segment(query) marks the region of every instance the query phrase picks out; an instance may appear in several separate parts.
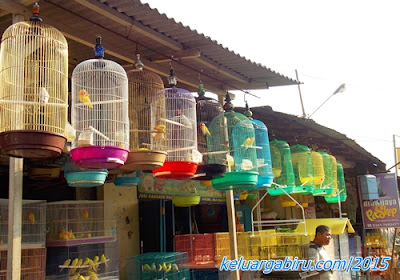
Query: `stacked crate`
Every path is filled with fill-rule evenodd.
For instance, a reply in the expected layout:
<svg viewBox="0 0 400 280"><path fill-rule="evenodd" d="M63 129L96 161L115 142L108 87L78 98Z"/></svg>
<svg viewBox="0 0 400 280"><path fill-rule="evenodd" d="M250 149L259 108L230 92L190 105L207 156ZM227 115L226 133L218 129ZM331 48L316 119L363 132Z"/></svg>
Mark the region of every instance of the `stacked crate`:
<svg viewBox="0 0 400 280"><path fill-rule="evenodd" d="M28 280L45 279L46 255L45 243L46 235L46 201L36 200L22 200L22 212L21 245L22 249L21 256L21 279ZM0 199L0 279L6 279L7 263L8 224L8 199Z"/></svg>
<svg viewBox="0 0 400 280"><path fill-rule="evenodd" d="M150 280L157 279L180 280L190 280L190 271L188 267L188 254L185 252L171 252L165 253L155 252L151 252L127 258L127 264L128 280Z"/></svg>
<svg viewBox="0 0 400 280"><path fill-rule="evenodd" d="M47 260L46 273L49 278L54 279L77 279L81 276L86 279L119 279L119 271L118 248L116 233L116 220L113 211L109 211L105 209L103 201L61 201L47 204L47 213L48 229L46 245L47 245Z"/></svg>
<svg viewBox="0 0 400 280"><path fill-rule="evenodd" d="M231 259L230 252L230 244L229 233L225 232L220 232L222 233L215 233L215 259L217 264L219 265L224 257L226 256L227 259Z"/></svg>

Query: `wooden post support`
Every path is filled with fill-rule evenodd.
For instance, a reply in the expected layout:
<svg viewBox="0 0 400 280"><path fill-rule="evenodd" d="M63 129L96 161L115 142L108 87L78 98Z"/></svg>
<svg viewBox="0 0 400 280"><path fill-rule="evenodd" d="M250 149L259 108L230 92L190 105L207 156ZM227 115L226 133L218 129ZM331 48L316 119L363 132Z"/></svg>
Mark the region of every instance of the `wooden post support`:
<svg viewBox="0 0 400 280"><path fill-rule="evenodd" d="M21 248L22 208L23 182L23 159L10 157L9 162L9 189L8 212L8 229L7 274L7 280L21 280ZM13 24L24 20L24 16L20 15L13 15L12 20Z"/></svg>
<svg viewBox="0 0 400 280"><path fill-rule="evenodd" d="M226 201L228 220L229 233L230 247L231 259L238 259L237 245L236 226L235 211L233 194L233 190L229 190L227 191L226 192ZM239 270L235 270L237 271L232 271L232 280L239 280L240 278L239 274Z"/></svg>

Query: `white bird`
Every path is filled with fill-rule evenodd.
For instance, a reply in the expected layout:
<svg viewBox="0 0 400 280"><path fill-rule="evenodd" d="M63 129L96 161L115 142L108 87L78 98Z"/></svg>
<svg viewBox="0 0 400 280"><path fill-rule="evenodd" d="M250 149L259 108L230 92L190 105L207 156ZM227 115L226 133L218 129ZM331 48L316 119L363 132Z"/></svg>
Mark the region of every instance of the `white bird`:
<svg viewBox="0 0 400 280"><path fill-rule="evenodd" d="M48 100L50 96L46 89L47 88L41 87L39 90L39 103L41 106L45 106L48 102Z"/></svg>

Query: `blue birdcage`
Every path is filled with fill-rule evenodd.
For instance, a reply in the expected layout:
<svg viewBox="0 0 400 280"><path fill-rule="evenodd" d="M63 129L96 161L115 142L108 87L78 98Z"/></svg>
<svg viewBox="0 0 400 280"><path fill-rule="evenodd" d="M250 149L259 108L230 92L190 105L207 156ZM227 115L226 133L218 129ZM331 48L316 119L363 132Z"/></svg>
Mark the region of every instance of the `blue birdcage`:
<svg viewBox="0 0 400 280"><path fill-rule="evenodd" d="M249 108L246 101L246 110L243 114L252 122L255 132L255 143L257 159L258 182L255 188L261 188L270 187L274 177L272 169L272 165L270 148L269 141L268 130L266 126L262 121L258 120L254 120L252 117L252 113Z"/></svg>
<svg viewBox="0 0 400 280"><path fill-rule="evenodd" d="M165 118L166 127L159 133L166 133L167 137L167 157L162 167L153 170L154 176L159 178L183 180L192 178L195 174L197 170L198 164L201 160L201 155L197 150L196 117L196 101L193 95L188 91L184 89L176 87L177 80L172 67L168 80L170 88L165 89L165 104L166 120Z"/></svg>
<svg viewBox="0 0 400 280"><path fill-rule="evenodd" d="M224 164L228 164L228 171L224 176L212 178L212 184L215 189L220 190L227 190L232 189L243 190L250 189L257 185L258 175L256 147L255 145L255 131L252 122L244 115L233 111L233 106L231 102L229 94L226 94L226 102L224 106L225 112L219 115L212 120L209 126L210 135L207 138L207 145L208 149L209 163Z"/></svg>
<svg viewBox="0 0 400 280"><path fill-rule="evenodd" d="M295 187L295 179L292 162L290 148L287 142L280 140L275 139L270 142L270 146L272 165L273 172L274 178L273 183L271 187L267 189L271 196L290 194L294 191Z"/></svg>
<svg viewBox="0 0 400 280"><path fill-rule="evenodd" d="M322 184L317 185L316 184L312 193L314 196L328 196L333 194L335 187L334 189L334 184L332 168L332 163L330 155L327 153L322 151L318 151L321 155L323 159L323 163L324 171L325 176L323 181Z"/></svg>
<svg viewBox="0 0 400 280"><path fill-rule="evenodd" d="M202 83L200 81L199 85L198 94L199 95L196 101L196 109L197 131L197 137L198 151L203 154L202 161L199 165L195 177L192 179L201 180L210 180L216 176L223 176L226 172L226 164L220 163L213 163L209 162L208 150L207 145L207 138L211 135L208 129L209 123L217 116L223 112L222 106L217 100L210 98L205 97L205 91Z"/></svg>
<svg viewBox="0 0 400 280"><path fill-rule="evenodd" d="M136 186L139 184L140 180L140 175L139 171L135 171L135 172L123 174L118 174L114 181L114 185L118 187L131 187Z"/></svg>
<svg viewBox="0 0 400 280"><path fill-rule="evenodd" d="M304 145L297 144L290 147L293 167L295 178L295 183L296 187L293 193L298 194L304 195L311 194L314 188L314 175L313 168L312 155L311 151L308 147Z"/></svg>
<svg viewBox="0 0 400 280"><path fill-rule="evenodd" d="M78 167L70 157L64 165L64 176L67 182L70 187L77 187L86 188L100 186L104 184L108 174L108 169L86 169Z"/></svg>
<svg viewBox="0 0 400 280"><path fill-rule="evenodd" d="M344 172L342 164L339 162L337 162L337 175L338 193L335 195L329 196L325 196L325 198L326 202L331 203L338 203L340 198L340 202L344 202L347 198L347 192L345 183Z"/></svg>

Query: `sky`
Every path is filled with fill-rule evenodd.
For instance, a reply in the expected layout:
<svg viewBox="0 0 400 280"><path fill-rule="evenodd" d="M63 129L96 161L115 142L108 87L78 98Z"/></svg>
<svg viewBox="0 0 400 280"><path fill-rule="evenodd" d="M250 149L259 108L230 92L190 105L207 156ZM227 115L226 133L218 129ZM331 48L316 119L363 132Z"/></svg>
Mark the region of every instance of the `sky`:
<svg viewBox="0 0 400 280"><path fill-rule="evenodd" d="M400 147L400 129L397 124L400 117L400 89L399 76L400 54L400 17L398 13L400 6L400 1L394 0L373 1L369 0L273 0L205 0L199 1L177 0L141 0L169 17L209 37L230 50L288 77L296 80L296 69L302 83L300 87L306 115L311 115L341 84L346 83L346 90L333 96L310 117L316 122L344 134L355 141L374 156L386 163L387 169L395 164L393 138L395 134L396 147ZM236 92L235 106L242 106L245 98L251 107L269 105L276 111L302 116L298 86L272 87L267 90L254 90L250 92L261 98L256 98L241 92Z"/></svg>

